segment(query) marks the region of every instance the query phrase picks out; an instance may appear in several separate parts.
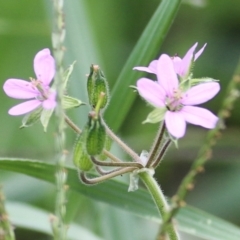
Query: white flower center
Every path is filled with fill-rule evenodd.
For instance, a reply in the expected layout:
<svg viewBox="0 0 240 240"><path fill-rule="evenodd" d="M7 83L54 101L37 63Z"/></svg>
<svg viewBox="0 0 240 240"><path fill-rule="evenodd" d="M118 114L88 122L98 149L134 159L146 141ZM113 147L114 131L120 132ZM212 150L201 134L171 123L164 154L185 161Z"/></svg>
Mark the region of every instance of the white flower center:
<svg viewBox="0 0 240 240"><path fill-rule="evenodd" d="M165 103L168 110L171 111L176 112L174 111L178 111L184 106L181 104L182 94L182 93L180 89L175 90L174 88L173 93L171 96L167 96L165 100Z"/></svg>
<svg viewBox="0 0 240 240"><path fill-rule="evenodd" d="M36 97L39 101L43 101L47 99L48 99L48 98L50 94L49 88L48 86L44 86L41 81L36 79L30 78L32 85L33 88L35 89L35 88L39 91L39 95Z"/></svg>

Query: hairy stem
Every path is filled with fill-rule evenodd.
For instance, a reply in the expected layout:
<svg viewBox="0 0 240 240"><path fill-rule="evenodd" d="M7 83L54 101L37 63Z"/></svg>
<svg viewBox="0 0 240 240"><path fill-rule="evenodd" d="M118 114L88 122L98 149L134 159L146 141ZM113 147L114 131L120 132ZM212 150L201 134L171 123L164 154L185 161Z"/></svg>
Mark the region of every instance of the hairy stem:
<svg viewBox="0 0 240 240"><path fill-rule="evenodd" d="M105 121L102 120L102 122L104 126L109 137L117 143L131 158L132 156L132 159L141 164L141 160L137 153L136 153L128 146L118 137L115 134L107 125L105 122Z"/></svg>
<svg viewBox="0 0 240 240"><path fill-rule="evenodd" d="M146 186L156 205L159 212L162 218L163 222L167 215L170 210L169 206L162 191L160 187L154 178L148 171L139 173L139 176ZM167 236L169 237L169 240L178 240L179 238L177 232L172 223L171 221L167 226L166 228L166 232L167 234L164 233L159 239L163 240L168 239Z"/></svg>
<svg viewBox="0 0 240 240"><path fill-rule="evenodd" d="M146 166L148 167L152 165L156 160L156 158L158 154L160 147L163 137L165 129L165 124L163 123L161 123L160 127L152 147L150 152L149 154L149 158Z"/></svg>

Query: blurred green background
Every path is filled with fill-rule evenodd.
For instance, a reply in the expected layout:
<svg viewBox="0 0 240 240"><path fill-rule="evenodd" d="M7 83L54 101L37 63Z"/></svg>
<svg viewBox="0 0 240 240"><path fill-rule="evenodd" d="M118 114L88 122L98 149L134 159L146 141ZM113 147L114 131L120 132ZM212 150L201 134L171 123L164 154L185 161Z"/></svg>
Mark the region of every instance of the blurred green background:
<svg viewBox="0 0 240 240"><path fill-rule="evenodd" d="M69 86L69 93L74 96L86 101L86 94L85 83L90 64L95 63L100 65L108 78L111 89L123 66L140 36L144 28L159 4L158 0L119 1L107 0L102 1L90 0L74 0L66 2L65 11L67 33L66 40L66 52L65 67L77 60L76 67ZM237 65L240 54L240 1L232 0L192 0L184 1L163 45L156 54L156 59L162 52L173 56L176 52L182 57L195 42L199 42L199 49L204 43L208 43L206 49L195 65L194 74L197 78L207 76L220 80L221 92L216 98L204 105L217 114L227 86ZM52 27L51 16L51 1L9 0L0 2L0 80L2 85L9 78L15 78L28 79L34 76L32 62L36 52L44 48L51 48L51 31ZM213 158L207 165L205 173L198 177L195 189L189 195L187 199L188 203L221 217L234 223L240 225L239 208L240 191L239 187L240 175L240 113L238 100L231 116L228 120L222 137L214 149ZM54 138L55 125L50 123L47 134L43 132L42 127L38 124L26 129L19 129L22 117L12 117L7 114L8 109L20 101L8 98L1 89L0 97L1 105L0 112L1 116L0 133L0 156L39 159L49 161L55 161ZM179 141L179 149L172 147L157 172L157 176L165 194L171 197L175 192L178 185L194 159L204 140L206 131L198 127L189 126L186 136ZM7 199L17 201L30 203L52 212L54 204L53 199L55 192L53 186L25 176L2 171L0 177ZM151 110L138 96L117 133L139 153L144 149L149 149L159 126L141 123ZM69 207L69 219L73 219L101 234L107 239L113 239L111 233L99 224L104 209L109 209L109 216L104 214L105 222L118 221L132 217L105 205L98 204L85 198L70 194ZM77 110L68 111L70 115L81 127L86 120L87 106ZM39 234L27 232L19 229L18 239L48 239ZM139 236L138 229L125 236L120 232L118 239L146 239L143 235ZM75 137L71 130L67 130L67 147L71 152ZM155 235L157 226L148 222L149 234ZM92 223L91 214L99 216L97 223ZM92 210L85 210L87 205ZM68 164L72 164L70 158Z"/></svg>

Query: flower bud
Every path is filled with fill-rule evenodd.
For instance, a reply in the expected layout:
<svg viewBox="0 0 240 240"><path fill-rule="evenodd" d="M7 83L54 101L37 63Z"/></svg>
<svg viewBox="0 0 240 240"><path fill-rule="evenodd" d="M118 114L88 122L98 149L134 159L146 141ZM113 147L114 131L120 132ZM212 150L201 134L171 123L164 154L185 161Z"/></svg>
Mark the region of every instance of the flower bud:
<svg viewBox="0 0 240 240"><path fill-rule="evenodd" d="M89 155L87 153L85 147L85 142L88 130L86 127L80 135L79 135L76 141L73 154L73 159L75 166L79 168L82 171L88 171L92 168L93 164L91 160Z"/></svg>
<svg viewBox="0 0 240 240"><path fill-rule="evenodd" d="M106 79L103 73L98 65L91 65L90 70L90 72L87 83L87 87L89 99L89 101L93 108L95 108L99 100L100 96L102 96L101 103L99 107L101 109L105 107L107 105L109 97L109 93L108 84Z"/></svg>
<svg viewBox="0 0 240 240"><path fill-rule="evenodd" d="M101 120L100 118L97 119L92 119L89 121L90 125L90 130L89 128L88 134L86 140L86 148L89 155L100 155L104 147L106 139L106 134L105 127L102 125Z"/></svg>

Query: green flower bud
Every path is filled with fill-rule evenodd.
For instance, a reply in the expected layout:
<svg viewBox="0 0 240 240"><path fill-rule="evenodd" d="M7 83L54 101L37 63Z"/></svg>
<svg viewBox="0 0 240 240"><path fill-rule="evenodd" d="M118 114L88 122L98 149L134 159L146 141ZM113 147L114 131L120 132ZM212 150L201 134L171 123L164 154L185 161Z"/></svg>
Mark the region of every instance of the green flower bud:
<svg viewBox="0 0 240 240"><path fill-rule="evenodd" d="M107 105L109 97L109 90L107 81L103 73L98 65L91 65L90 70L90 72L87 83L87 87L89 99L89 101L93 108L95 108L97 105L100 100L100 105L97 107L100 109L104 108Z"/></svg>
<svg viewBox="0 0 240 240"><path fill-rule="evenodd" d="M93 164L91 160L89 155L87 154L85 146L85 142L88 130L89 129L85 128L82 133L77 138L76 143L74 148L73 157L73 161L76 167L78 168L82 171L89 171L93 166Z"/></svg>
<svg viewBox="0 0 240 240"><path fill-rule="evenodd" d="M90 129L89 129L86 141L86 148L89 155L100 155L104 147L106 139L106 134L105 127L102 125L101 120L100 118L96 119L92 119L89 121Z"/></svg>

